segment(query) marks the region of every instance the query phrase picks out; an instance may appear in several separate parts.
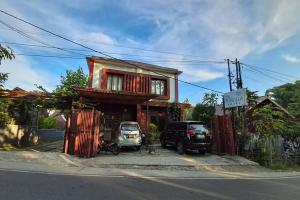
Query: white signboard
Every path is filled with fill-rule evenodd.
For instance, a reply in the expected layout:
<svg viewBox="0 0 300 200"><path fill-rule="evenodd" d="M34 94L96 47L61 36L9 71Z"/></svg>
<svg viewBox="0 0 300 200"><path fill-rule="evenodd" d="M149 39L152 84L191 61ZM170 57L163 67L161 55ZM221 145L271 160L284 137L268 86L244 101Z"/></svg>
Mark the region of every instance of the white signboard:
<svg viewBox="0 0 300 200"><path fill-rule="evenodd" d="M229 108L243 106L247 105L247 100L246 89L242 88L244 89L240 89L224 94L224 100L225 108Z"/></svg>

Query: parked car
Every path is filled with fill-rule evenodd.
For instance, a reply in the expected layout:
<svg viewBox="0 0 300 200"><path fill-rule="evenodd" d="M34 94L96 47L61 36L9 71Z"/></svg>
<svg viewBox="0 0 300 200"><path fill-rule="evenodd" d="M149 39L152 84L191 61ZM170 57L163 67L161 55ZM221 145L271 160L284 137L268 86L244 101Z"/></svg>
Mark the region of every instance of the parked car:
<svg viewBox="0 0 300 200"><path fill-rule="evenodd" d="M119 147L135 147L137 151L138 150L139 150L142 144L142 135L139 124L137 122L127 121L123 121L125 122L121 122L118 128L117 133L118 138L117 141Z"/></svg>
<svg viewBox="0 0 300 200"><path fill-rule="evenodd" d="M166 129L161 133L160 139L162 147L164 148L168 145L174 146L179 154L183 154L186 150L198 150L199 153L204 154L209 151L210 151L211 143L211 138L209 134L208 130L204 123L199 121L184 121L182 122L173 122L169 124L168 125Z"/></svg>

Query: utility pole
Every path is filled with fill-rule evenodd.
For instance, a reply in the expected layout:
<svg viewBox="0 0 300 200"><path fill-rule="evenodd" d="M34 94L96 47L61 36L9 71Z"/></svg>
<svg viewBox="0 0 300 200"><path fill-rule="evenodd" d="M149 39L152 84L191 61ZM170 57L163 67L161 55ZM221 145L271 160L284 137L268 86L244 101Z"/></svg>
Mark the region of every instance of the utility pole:
<svg viewBox="0 0 300 200"><path fill-rule="evenodd" d="M232 78L231 80L232 77L230 67L230 61L231 60L227 59L228 71L229 85L230 91L232 91Z"/></svg>

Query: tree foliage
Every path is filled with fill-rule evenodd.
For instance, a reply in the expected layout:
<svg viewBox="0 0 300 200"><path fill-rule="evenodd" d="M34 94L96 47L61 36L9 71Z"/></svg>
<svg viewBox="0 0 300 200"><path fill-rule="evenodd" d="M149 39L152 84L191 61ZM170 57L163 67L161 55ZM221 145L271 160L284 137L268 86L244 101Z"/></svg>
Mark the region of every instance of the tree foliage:
<svg viewBox="0 0 300 200"><path fill-rule="evenodd" d="M276 87L270 89L266 91L266 94L271 95L276 101L277 102L286 109L295 117L294 119L290 118L285 120L285 125L286 125L284 137L288 137L289 139L293 140L298 137L300 137L300 80L299 80L294 83L290 83L286 84Z"/></svg>
<svg viewBox="0 0 300 200"><path fill-rule="evenodd" d="M205 93L203 98L202 103L198 103L193 109L192 116L193 120L205 122L209 127L211 126L213 118L215 111L215 105L217 104L218 98L218 94L214 93Z"/></svg>
<svg viewBox="0 0 300 200"><path fill-rule="evenodd" d="M75 90L74 92L74 87L86 87L87 85L88 77L83 71L81 67L79 67L76 71L68 70L67 69L66 74L65 76L61 76L61 81L60 79L61 84L57 86L56 90L55 88L55 93L72 97L75 97L76 95Z"/></svg>
<svg viewBox="0 0 300 200"><path fill-rule="evenodd" d="M248 89L246 89L247 99L248 106L251 107L255 106L257 102L258 97L257 92L259 91L252 91Z"/></svg>
<svg viewBox="0 0 300 200"><path fill-rule="evenodd" d="M9 113L7 112L8 106L7 101L1 100L0 103L0 126L2 127L8 123L9 119ZM15 57L11 48L9 47L5 47L0 44L0 64L1 66L1 61L7 59L11 60ZM8 73L4 73L0 72L0 88L1 90L4 86L4 83L7 81L8 77Z"/></svg>
<svg viewBox="0 0 300 200"><path fill-rule="evenodd" d="M179 121L180 119L180 106L178 102L174 102L167 108L167 112L168 120L171 121Z"/></svg>
<svg viewBox="0 0 300 200"><path fill-rule="evenodd" d="M55 118L51 117L44 117L40 118L38 122L40 130L41 129L55 129L56 127L56 122Z"/></svg>
<svg viewBox="0 0 300 200"><path fill-rule="evenodd" d="M9 47L5 47L0 44L0 66L2 61L3 60L7 59L11 60L15 58L15 57L11 48ZM0 89L4 87L3 84L7 81L8 77L8 73L4 73L0 72Z"/></svg>
<svg viewBox="0 0 300 200"><path fill-rule="evenodd" d="M286 84L276 87L274 87L266 91L266 95L271 95L276 101L278 103L285 108L288 108L290 104L297 103L299 103L300 105L300 80L299 80L294 83L290 83ZM291 111L292 111L292 109L288 110Z"/></svg>
<svg viewBox="0 0 300 200"><path fill-rule="evenodd" d="M281 135L284 133L286 116L285 115L282 111L275 107L271 105L267 105L265 106L254 110L254 111L252 115L253 118L253 122L258 132L259 133L263 135Z"/></svg>

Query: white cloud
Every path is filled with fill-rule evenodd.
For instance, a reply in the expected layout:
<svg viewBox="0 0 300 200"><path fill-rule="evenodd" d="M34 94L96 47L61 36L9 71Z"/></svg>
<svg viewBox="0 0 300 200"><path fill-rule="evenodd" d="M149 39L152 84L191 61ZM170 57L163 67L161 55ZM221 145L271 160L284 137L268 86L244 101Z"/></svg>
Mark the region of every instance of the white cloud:
<svg viewBox="0 0 300 200"><path fill-rule="evenodd" d="M57 78L49 73L50 72L32 67L35 65L33 61L30 61L30 60L23 57L17 57L14 61L6 60L2 61L1 65L0 67L2 72L7 73L9 73L9 77L7 83L5 84L7 88L11 89L18 86L26 90L32 90L37 88L34 84L42 85L43 86L50 91L56 86L53 84L53 80L57 80Z"/></svg>
<svg viewBox="0 0 300 200"><path fill-rule="evenodd" d="M209 69L200 69L186 68L186 69L183 73L182 78L191 82L207 81L212 80L223 77L225 75L221 72L208 70Z"/></svg>
<svg viewBox="0 0 300 200"><path fill-rule="evenodd" d="M116 46L104 45L102 43L125 46L132 46L160 51L166 51L189 55L196 55L200 57L192 57L176 55L160 54L160 59L194 59L207 60L207 58L228 58L232 59L237 58L242 59L252 54L260 54L278 47L300 31L299 17L300 1L296 0L289 0L241 1L237 0L227 1L219 0L213 1L201 0L172 0L168 1L154 0L149 1L127 0L109 3L125 10L130 14L136 17L135 26L151 21L155 25L149 37L140 41L136 36L125 35L118 28L106 29L109 24L92 24L83 16L89 11L102 12L104 7L108 8L103 1L93 1L90 6L83 5L82 1L52 3L52 1L21 1L17 3L13 1L1 2L1 7L6 10L55 32L76 40L101 51L153 56L158 57L158 54L136 50L121 48ZM183 71L182 79L195 82L211 80L224 76L226 65L222 68L197 65L172 63L172 66ZM32 32L40 39L58 46L78 47L67 42L42 35L40 31L28 26L19 23L18 27ZM79 14L74 19L69 12L75 12ZM18 42L30 41L18 36ZM2 39L13 39L17 37L10 35ZM125 16L119 23L128 23ZM15 84L25 84L16 80ZM109 15L115 12L106 11ZM114 31L115 35L106 30ZM142 57L134 57L140 60ZM28 67L32 64L28 62ZM122 57L120 54L115 56Z"/></svg>
<svg viewBox="0 0 300 200"><path fill-rule="evenodd" d="M300 63L300 57L293 56L288 54L284 54L286 55L283 55L283 58L287 61L293 63Z"/></svg>

